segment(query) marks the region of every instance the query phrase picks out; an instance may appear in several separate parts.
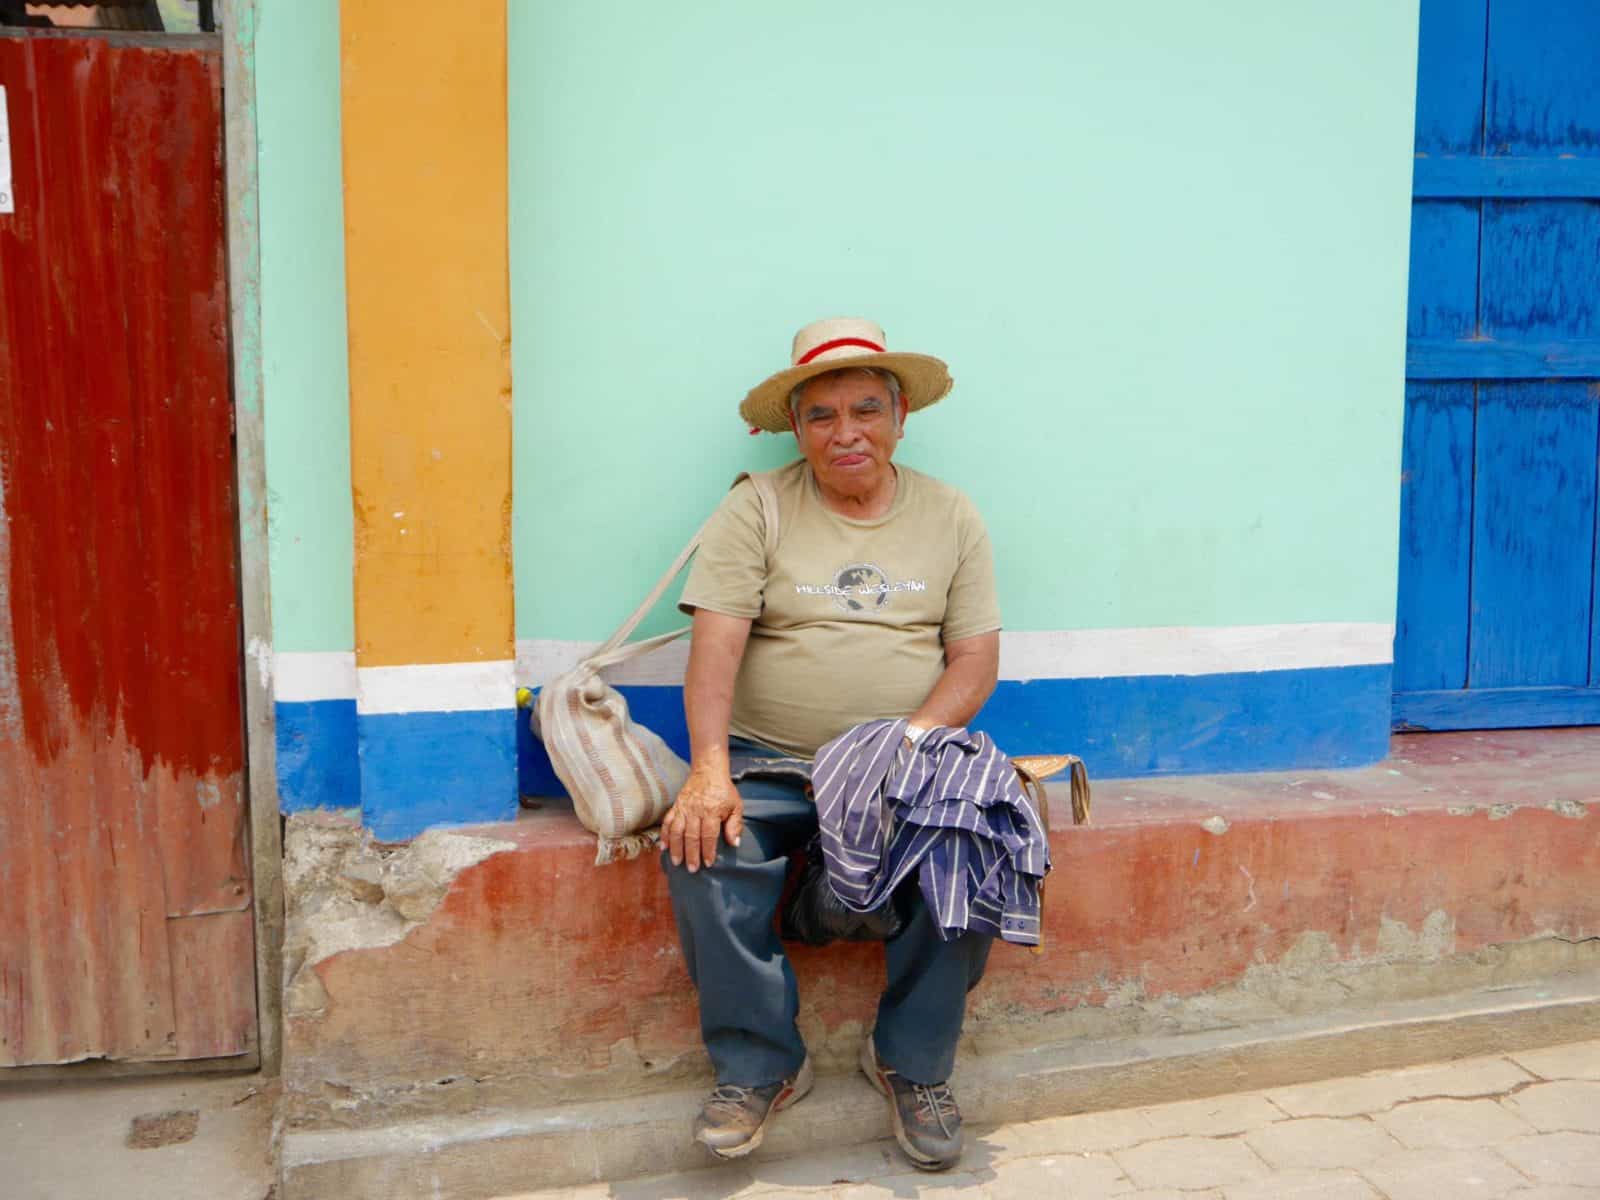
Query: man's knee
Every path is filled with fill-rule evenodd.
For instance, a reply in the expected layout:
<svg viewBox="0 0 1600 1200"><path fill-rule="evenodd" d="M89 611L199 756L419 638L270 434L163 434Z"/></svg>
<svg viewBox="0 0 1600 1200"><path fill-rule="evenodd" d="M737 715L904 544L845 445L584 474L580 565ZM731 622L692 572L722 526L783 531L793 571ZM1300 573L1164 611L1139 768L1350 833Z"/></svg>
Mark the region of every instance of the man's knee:
<svg viewBox="0 0 1600 1200"><path fill-rule="evenodd" d="M675 864L664 846L659 857L661 868L666 876L670 893L675 905L681 900L692 900L704 894L718 868L715 861L692 872L684 861Z"/></svg>
<svg viewBox="0 0 1600 1200"><path fill-rule="evenodd" d="M663 845L659 856L662 869L670 880L681 879L691 881L720 872L724 874L741 864L741 851L745 847L732 847L724 843L719 843L714 856L710 861L701 863L697 869L691 870L686 862L674 864L667 848ZM748 856L745 865L760 858L760 851L752 846L753 853Z"/></svg>
<svg viewBox="0 0 1600 1200"><path fill-rule="evenodd" d="M967 990L972 992L985 976L986 966L994 940L991 935L969 932L963 936L973 943L968 949L968 975Z"/></svg>
<svg viewBox="0 0 1600 1200"><path fill-rule="evenodd" d="M787 859L768 860L759 845L747 834L738 848L720 844L714 859L691 871L686 863L674 864L664 848L660 856L661 867L667 878L669 891L675 907L708 905L718 909L735 896L746 905L759 902L758 898L769 892L781 892Z"/></svg>

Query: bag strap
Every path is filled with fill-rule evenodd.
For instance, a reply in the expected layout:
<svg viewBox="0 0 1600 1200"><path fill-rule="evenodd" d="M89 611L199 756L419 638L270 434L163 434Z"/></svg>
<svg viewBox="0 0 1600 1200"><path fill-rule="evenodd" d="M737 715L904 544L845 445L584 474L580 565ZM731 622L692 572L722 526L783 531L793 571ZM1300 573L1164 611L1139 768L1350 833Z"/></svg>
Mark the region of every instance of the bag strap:
<svg viewBox="0 0 1600 1200"><path fill-rule="evenodd" d="M653 649L689 632L688 625L671 633L647 639L628 649L634 652L619 657L615 654L633 633L645 616L661 598L698 549L708 519L693 535L674 561L635 610L610 637L585 661L594 665L600 665L595 660L606 659L608 664L645 652L644 648Z"/></svg>
<svg viewBox="0 0 1600 1200"><path fill-rule="evenodd" d="M1074 824L1087 824L1091 818L1091 789L1085 765L1080 757L1069 754L1013 757L1011 761L1020 778L1040 784L1042 793L1042 782L1070 766L1070 799Z"/></svg>
<svg viewBox="0 0 1600 1200"><path fill-rule="evenodd" d="M657 649L688 633L691 625L632 644L625 644L646 615L659 601L696 552L710 518L699 528L643 601L612 635L583 661L596 669L619 663ZM776 491L772 482L773 472L741 472L732 483L734 487L747 478L751 481L761 506L765 531L765 552L769 563L777 547L779 517Z"/></svg>

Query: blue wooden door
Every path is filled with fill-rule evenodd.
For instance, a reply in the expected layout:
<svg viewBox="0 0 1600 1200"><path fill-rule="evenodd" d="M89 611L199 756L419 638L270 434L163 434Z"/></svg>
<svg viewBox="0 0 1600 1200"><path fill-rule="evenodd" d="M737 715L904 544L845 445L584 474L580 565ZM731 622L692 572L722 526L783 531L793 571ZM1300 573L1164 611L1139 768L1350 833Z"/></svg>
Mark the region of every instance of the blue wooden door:
<svg viewBox="0 0 1600 1200"><path fill-rule="evenodd" d="M1417 104L1393 723L1398 728L1457 729L1600 723L1600 564L1596 557L1600 438L1600 0L1422 0Z"/></svg>

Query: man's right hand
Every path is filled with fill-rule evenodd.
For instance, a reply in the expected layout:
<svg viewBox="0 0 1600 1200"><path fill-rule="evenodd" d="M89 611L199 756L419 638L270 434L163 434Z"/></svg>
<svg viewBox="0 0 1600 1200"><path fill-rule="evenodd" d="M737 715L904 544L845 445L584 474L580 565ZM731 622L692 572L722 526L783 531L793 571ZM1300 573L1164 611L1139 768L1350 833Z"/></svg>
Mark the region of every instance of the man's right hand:
<svg viewBox="0 0 1600 1200"><path fill-rule="evenodd" d="M702 864L709 865L715 860L719 835L724 836L730 846L738 846L742 830L742 800L724 765L692 769L673 805L663 819L661 828L670 858L675 866L687 862L688 871L696 872Z"/></svg>

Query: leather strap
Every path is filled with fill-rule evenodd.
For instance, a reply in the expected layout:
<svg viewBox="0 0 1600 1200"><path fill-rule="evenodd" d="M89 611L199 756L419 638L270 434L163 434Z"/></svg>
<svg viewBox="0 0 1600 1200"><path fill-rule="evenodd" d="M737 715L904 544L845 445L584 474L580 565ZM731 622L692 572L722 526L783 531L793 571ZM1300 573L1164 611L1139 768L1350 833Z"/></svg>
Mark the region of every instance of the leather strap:
<svg viewBox="0 0 1600 1200"><path fill-rule="evenodd" d="M1091 818L1092 797L1086 766L1077 755L1059 755L1019 756L1010 759L1021 780L1038 784L1041 794L1043 781L1069 768L1071 810L1074 824L1087 824ZM1041 818L1046 815L1041 807Z"/></svg>

